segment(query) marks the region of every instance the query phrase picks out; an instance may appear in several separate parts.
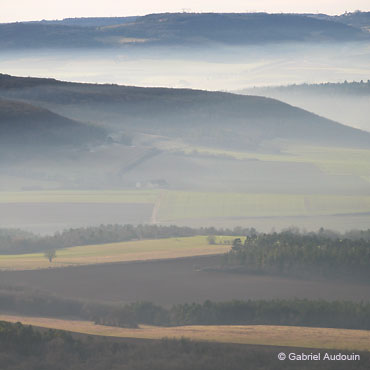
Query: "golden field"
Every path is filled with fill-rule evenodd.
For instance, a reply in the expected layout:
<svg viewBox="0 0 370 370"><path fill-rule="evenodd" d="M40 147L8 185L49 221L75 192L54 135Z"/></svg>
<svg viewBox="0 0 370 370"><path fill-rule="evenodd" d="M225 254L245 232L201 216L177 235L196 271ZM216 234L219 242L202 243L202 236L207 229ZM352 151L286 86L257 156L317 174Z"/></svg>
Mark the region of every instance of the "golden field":
<svg viewBox="0 0 370 370"><path fill-rule="evenodd" d="M22 324L94 335L128 338L153 339L172 338L188 338L193 340L208 341L226 343L269 345L327 349L370 351L370 331L341 329L280 326L258 325L243 326L239 325L235 326L226 325L222 326L191 326L169 327L156 327L143 325L136 329L113 327L98 325L88 321L67 320L61 319L7 315L0 315L0 320L11 322L21 322Z"/></svg>
<svg viewBox="0 0 370 370"><path fill-rule="evenodd" d="M185 257L208 255L225 253L230 249L230 245L209 245L205 236L144 240L139 240L126 242L79 246L57 250L56 257L51 263L45 258L43 253L39 253L16 255L0 255L0 269L5 270L22 270L41 269L72 266L107 263L140 261L160 259L180 258Z"/></svg>

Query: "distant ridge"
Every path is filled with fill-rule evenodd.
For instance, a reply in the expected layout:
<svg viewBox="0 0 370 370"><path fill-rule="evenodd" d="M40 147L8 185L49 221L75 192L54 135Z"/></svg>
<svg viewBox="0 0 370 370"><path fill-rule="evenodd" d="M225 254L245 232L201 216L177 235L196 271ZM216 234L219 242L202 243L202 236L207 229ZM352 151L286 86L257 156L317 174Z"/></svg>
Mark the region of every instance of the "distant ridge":
<svg viewBox="0 0 370 370"><path fill-rule="evenodd" d="M311 15L293 14L241 13L163 13L137 17L107 18L85 18L67 19L60 21L22 22L16 23L0 24L0 48L7 49L50 48L99 47L120 47L130 45L204 45L216 43L220 44L237 45L290 42L333 42L370 40L370 36L366 29L335 21L330 17L315 17Z"/></svg>

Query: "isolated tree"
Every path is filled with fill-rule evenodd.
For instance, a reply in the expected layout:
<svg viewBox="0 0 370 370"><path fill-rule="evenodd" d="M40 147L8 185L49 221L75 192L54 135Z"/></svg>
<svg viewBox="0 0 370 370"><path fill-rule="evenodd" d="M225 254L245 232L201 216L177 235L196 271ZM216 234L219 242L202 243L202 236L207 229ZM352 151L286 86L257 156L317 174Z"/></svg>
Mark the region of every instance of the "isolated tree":
<svg viewBox="0 0 370 370"><path fill-rule="evenodd" d="M45 251L44 256L49 260L50 264L52 261L56 256L56 251L54 249L50 249L50 250Z"/></svg>

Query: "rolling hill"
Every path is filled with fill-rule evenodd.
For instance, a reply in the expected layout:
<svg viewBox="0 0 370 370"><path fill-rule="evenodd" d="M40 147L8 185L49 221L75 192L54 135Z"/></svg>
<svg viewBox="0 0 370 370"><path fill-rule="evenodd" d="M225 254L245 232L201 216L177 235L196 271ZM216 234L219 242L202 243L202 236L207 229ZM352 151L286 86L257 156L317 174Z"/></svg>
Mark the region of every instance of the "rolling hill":
<svg viewBox="0 0 370 370"><path fill-rule="evenodd" d="M4 49L54 48L97 47L117 47L130 44L171 45L203 45L215 43L239 45L284 42L320 42L324 41L335 42L369 40L370 38L367 32L359 28L340 22L332 21L331 17L316 18L300 14L235 13L165 13L161 14L152 14L139 17L71 19L57 22L24 22L5 24L0 24L0 47Z"/></svg>
<svg viewBox="0 0 370 370"><path fill-rule="evenodd" d="M173 138L180 138L194 144L225 148L240 148L256 150L264 143L279 139L315 144L369 147L370 133L348 127L276 100L263 97L238 95L228 93L186 89L146 88L112 85L102 85L60 82L52 79L23 78L0 75L0 94L3 98L25 100L81 121L92 121L114 132L121 131L129 132L134 136L138 134L157 135Z"/></svg>

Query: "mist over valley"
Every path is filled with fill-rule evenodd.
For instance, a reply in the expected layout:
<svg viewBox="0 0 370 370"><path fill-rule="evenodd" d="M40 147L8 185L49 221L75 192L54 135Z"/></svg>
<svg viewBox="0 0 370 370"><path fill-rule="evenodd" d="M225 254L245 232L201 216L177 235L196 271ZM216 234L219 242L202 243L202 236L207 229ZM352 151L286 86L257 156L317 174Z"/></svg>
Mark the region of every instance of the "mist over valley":
<svg viewBox="0 0 370 370"><path fill-rule="evenodd" d="M194 13L185 12L126 17L73 18L0 24L0 321L0 366L6 370L29 368L134 369L252 369L298 368L292 361L278 362L277 354L318 349L358 354L361 362L327 364L315 363L318 369L367 369L369 364L370 296L369 284L370 244L370 12L359 12L341 14ZM307 361L301 369L312 369Z"/></svg>

